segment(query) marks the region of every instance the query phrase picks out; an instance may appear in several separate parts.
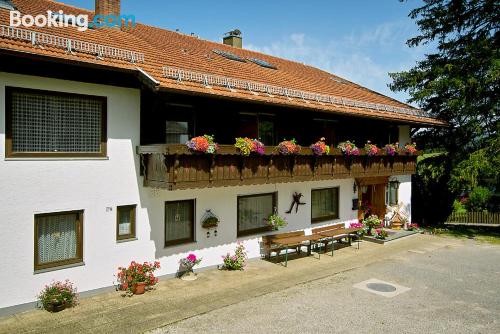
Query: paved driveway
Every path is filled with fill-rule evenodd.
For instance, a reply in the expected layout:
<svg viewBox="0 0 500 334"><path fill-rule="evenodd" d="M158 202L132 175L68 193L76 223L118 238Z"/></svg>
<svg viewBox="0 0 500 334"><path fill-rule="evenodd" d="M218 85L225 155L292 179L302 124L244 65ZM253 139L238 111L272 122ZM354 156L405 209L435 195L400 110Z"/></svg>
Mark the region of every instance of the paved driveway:
<svg viewBox="0 0 500 334"><path fill-rule="evenodd" d="M175 323L157 330L153 333L500 333L500 246L465 241L438 249L426 249L424 243L418 247L365 266L257 297ZM400 285L411 290L390 298L353 287L354 284L373 278Z"/></svg>

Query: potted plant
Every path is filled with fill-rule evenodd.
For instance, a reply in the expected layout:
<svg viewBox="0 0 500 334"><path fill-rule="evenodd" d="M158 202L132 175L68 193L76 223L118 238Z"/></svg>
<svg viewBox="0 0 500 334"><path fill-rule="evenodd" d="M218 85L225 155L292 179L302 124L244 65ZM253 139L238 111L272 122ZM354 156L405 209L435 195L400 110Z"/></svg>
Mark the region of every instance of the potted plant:
<svg viewBox="0 0 500 334"><path fill-rule="evenodd" d="M247 254L244 245L238 241L237 246L234 255L230 255L230 253L228 253L224 256L222 256L223 260L223 262L222 269L229 270L243 270L246 265L247 258Z"/></svg>
<svg viewBox="0 0 500 334"><path fill-rule="evenodd" d="M291 155L300 153L301 147L301 146L297 144L295 139L291 139L293 140L285 140L281 142L276 146L275 151L277 153L283 155Z"/></svg>
<svg viewBox="0 0 500 334"><path fill-rule="evenodd" d="M256 139L252 139L245 137L237 137L239 138L235 138L236 142L234 145L237 150L244 156L248 156L252 153L257 153L255 154L263 155L265 152L265 147L263 143Z"/></svg>
<svg viewBox="0 0 500 334"><path fill-rule="evenodd" d="M193 280L197 279L197 275L194 273L193 268L194 266L199 264L202 260L202 258L197 258L196 254L190 253L188 256L179 260L180 268L180 278L184 280Z"/></svg>
<svg viewBox="0 0 500 334"><path fill-rule="evenodd" d="M380 229L376 229L375 234L375 238L377 239L384 240L388 237L388 233L385 229L381 228Z"/></svg>
<svg viewBox="0 0 500 334"><path fill-rule="evenodd" d="M357 156L360 154L359 150L355 144L353 143L355 142L346 141L344 142L339 143L338 148L345 156Z"/></svg>
<svg viewBox="0 0 500 334"><path fill-rule="evenodd" d="M120 289L126 291L131 294L143 294L146 289L154 285L158 282L158 278L154 277L154 271L160 268L160 264L157 260L153 263L145 262L141 264L134 261L133 260L127 268L123 267L119 267L117 277L120 284Z"/></svg>
<svg viewBox="0 0 500 334"><path fill-rule="evenodd" d="M310 146L311 149L314 155L319 156L324 155L328 155L330 152L330 147L325 143L325 139L323 136L320 140Z"/></svg>
<svg viewBox="0 0 500 334"><path fill-rule="evenodd" d="M218 218L214 216L212 216L205 218L202 222L202 227L207 229L214 228L218 226L219 220Z"/></svg>
<svg viewBox="0 0 500 334"><path fill-rule="evenodd" d="M45 285L44 289L39 293L37 297L39 302L44 309L50 312L58 312L63 310L67 307L71 307L76 305L78 297L77 290L69 280L63 281L65 282L55 281L49 285Z"/></svg>
<svg viewBox="0 0 500 334"><path fill-rule="evenodd" d="M374 144L373 144L369 141L368 140L364 147L364 149L366 153L369 157L375 156L379 154L379 148Z"/></svg>
<svg viewBox="0 0 500 334"><path fill-rule="evenodd" d="M368 230L367 231L367 235L372 235L372 228L377 227L379 227L381 224L381 219L376 215L373 214L366 218L362 221L363 224L367 226Z"/></svg>
<svg viewBox="0 0 500 334"><path fill-rule="evenodd" d="M387 155L392 157L398 154L399 143L397 142L394 144L386 144L384 148Z"/></svg>
<svg viewBox="0 0 500 334"><path fill-rule="evenodd" d="M201 136L195 137L186 142L186 147L193 152L196 152L210 154L215 154L219 148L217 143L215 143L214 138L214 136L208 135L205 135Z"/></svg>
<svg viewBox="0 0 500 334"><path fill-rule="evenodd" d="M413 143L409 143L405 144L404 148L403 150L406 154L411 155L415 154L417 151L416 144L415 142Z"/></svg>
<svg viewBox="0 0 500 334"><path fill-rule="evenodd" d="M267 220L268 225L271 230L279 230L279 229L284 227L287 226L287 222L286 219L280 216L276 213L275 213L271 215L270 215Z"/></svg>

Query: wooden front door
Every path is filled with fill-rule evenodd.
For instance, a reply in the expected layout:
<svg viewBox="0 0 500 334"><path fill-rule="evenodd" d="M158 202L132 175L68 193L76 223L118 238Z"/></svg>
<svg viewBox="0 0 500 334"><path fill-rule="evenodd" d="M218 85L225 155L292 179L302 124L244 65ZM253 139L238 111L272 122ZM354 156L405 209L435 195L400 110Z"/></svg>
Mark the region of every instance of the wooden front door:
<svg viewBox="0 0 500 334"><path fill-rule="evenodd" d="M385 194L387 182L387 178L366 178L364 179L357 179L358 187L358 196L359 202L358 219L363 219L368 207L369 214L376 214L380 219L384 218L386 211L385 198Z"/></svg>

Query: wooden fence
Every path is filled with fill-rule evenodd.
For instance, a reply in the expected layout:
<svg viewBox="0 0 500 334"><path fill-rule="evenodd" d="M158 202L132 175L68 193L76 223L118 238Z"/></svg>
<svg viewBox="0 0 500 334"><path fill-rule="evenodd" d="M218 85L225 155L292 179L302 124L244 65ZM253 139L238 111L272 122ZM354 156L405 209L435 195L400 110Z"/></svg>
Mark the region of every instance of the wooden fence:
<svg viewBox="0 0 500 334"><path fill-rule="evenodd" d="M500 213L480 212L475 212L457 213L453 212L448 218L445 224L452 225L459 225L482 226L491 226L496 227L500 226Z"/></svg>

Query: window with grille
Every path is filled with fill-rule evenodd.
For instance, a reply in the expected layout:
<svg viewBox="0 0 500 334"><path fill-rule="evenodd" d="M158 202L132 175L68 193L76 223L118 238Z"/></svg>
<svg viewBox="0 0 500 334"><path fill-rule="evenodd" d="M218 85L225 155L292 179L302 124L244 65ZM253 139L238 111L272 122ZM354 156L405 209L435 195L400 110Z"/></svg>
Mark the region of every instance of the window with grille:
<svg viewBox="0 0 500 334"><path fill-rule="evenodd" d="M339 189L337 186L336 188L314 189L311 193L311 222L319 222L331 220L339 218Z"/></svg>
<svg viewBox="0 0 500 334"><path fill-rule="evenodd" d="M75 211L71 212L65 212L35 215L35 270L50 268L75 263L83 262L82 250L83 238L83 211Z"/></svg>
<svg viewBox="0 0 500 334"><path fill-rule="evenodd" d="M125 206L117 206L117 240L121 240L132 239L136 237L136 231L135 227L136 223L136 205L129 205Z"/></svg>
<svg viewBox="0 0 500 334"><path fill-rule="evenodd" d="M106 155L106 98L93 96L15 88L8 87L6 91L7 103L6 109L7 121L7 155L12 157L35 156L80 156L84 157L93 156L97 157Z"/></svg>
<svg viewBox="0 0 500 334"><path fill-rule="evenodd" d="M166 121L166 144L182 144L186 143L189 139L189 129L187 121Z"/></svg>
<svg viewBox="0 0 500 334"><path fill-rule="evenodd" d="M170 246L185 243L187 243L195 241L195 216L194 212L195 208L195 200L183 200L181 201L170 201L165 203L165 246Z"/></svg>
<svg viewBox="0 0 500 334"><path fill-rule="evenodd" d="M240 196L238 198L238 206L237 235L242 236L268 231L268 217L273 213L276 206L276 193L266 193L268 194L263 194Z"/></svg>

